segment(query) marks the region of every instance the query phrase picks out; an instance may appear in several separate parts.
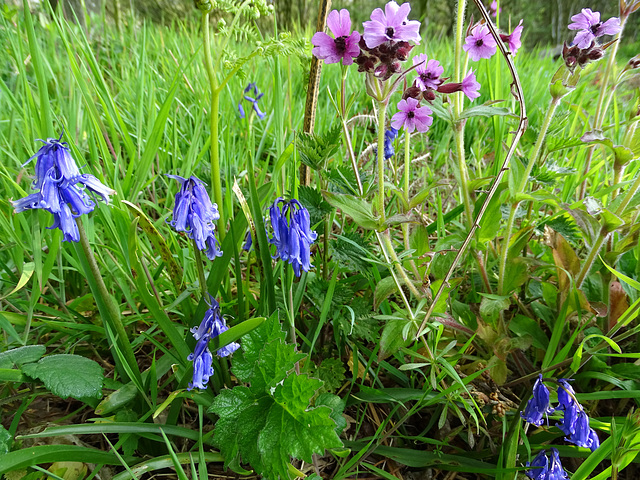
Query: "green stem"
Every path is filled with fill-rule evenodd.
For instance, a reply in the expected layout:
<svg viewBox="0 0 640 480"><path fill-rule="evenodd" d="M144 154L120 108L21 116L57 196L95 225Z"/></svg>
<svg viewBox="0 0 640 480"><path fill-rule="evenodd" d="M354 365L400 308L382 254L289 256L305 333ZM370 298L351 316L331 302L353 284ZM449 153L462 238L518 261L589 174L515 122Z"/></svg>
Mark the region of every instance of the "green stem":
<svg viewBox="0 0 640 480"><path fill-rule="evenodd" d="M200 287L202 294L202 298L206 300L207 294L207 288L206 279L204 271L202 259L200 251L194 239L193 241L194 253L197 271Z"/></svg>
<svg viewBox="0 0 640 480"><path fill-rule="evenodd" d="M205 68L209 81L211 94L210 117L210 130L211 138L210 147L211 169L211 186L213 190L214 200L218 207L220 217L218 221L218 234L221 242L224 238L226 223L226 217L223 202L219 158L219 104L220 90L218 87L217 80L213 65L211 50L209 20L209 13L202 13L202 22L204 53L204 60Z"/></svg>
<svg viewBox="0 0 640 480"><path fill-rule="evenodd" d="M601 248L610 232L606 231L602 229L592 248L576 278L576 286L581 287ZM630 189L626 193L622 201L615 210L614 214L618 216L622 215L636 193L640 188L640 172Z"/></svg>
<svg viewBox="0 0 640 480"><path fill-rule="evenodd" d="M384 184L384 165L385 167L384 150L385 127L386 121L386 103L382 102L378 102L378 153L377 157L378 177L378 197L377 199L378 203L377 212L380 217L380 223L382 224L385 220L385 207Z"/></svg>
<svg viewBox="0 0 640 480"><path fill-rule="evenodd" d="M543 145L549 126L561 99L560 97L553 97L551 100L545 116L535 145L529 157L529 161L526 167L525 172L518 184L516 192L518 194L523 193L528 182L529 176L530 176L534 165L537 160Z"/></svg>
<svg viewBox="0 0 640 480"><path fill-rule="evenodd" d="M503 296L504 292L503 289L507 263L510 239L512 233L518 206L520 202L515 202L511 207L510 215L509 216L500 256L498 287L498 294Z"/></svg>
<svg viewBox="0 0 640 480"><path fill-rule="evenodd" d="M94 295L98 295L104 304L107 316L104 318L116 332L116 342L120 348L128 364L130 369L134 374L139 372L137 361L123 323L122 322L120 312L105 284L94 254L85 231L80 217L77 217L76 222L78 227L80 238L80 245L86 257L88 265L98 290Z"/></svg>
<svg viewBox="0 0 640 480"><path fill-rule="evenodd" d="M409 213L410 195L411 160L410 149L410 133L405 132L404 164L404 191L407 204L405 213ZM409 233L409 223L402 223L402 227L404 246L405 250L410 250ZM415 261L411 259L409 261L412 272L417 280L420 276Z"/></svg>
<svg viewBox="0 0 640 480"><path fill-rule="evenodd" d="M605 70L601 82L601 88L598 99L596 111L594 117L593 130L599 130L602 126L609 103L604 104L606 95L610 90L609 83L615 64L615 60L620 43L621 36L628 17L623 15L620 19L620 31L614 39L615 41L609 48L609 56ZM580 187L579 199L583 199L586 194L587 182L587 176L591 166L591 162L596 145L591 145L588 150L583 173L584 179Z"/></svg>
<svg viewBox="0 0 640 480"><path fill-rule="evenodd" d="M465 120L460 120L460 116L463 108L463 92L455 94L453 103L454 111L454 132L456 151L456 155L458 164L460 187L462 199L465 209L465 213L467 224L470 228L473 222L473 212L470 195L469 186L469 178L468 171L465 159L464 140L464 134ZM466 5L466 0L458 0L455 42L454 82L460 82L462 77L461 66L461 60L464 55L462 49L462 44L464 33L464 21Z"/></svg>

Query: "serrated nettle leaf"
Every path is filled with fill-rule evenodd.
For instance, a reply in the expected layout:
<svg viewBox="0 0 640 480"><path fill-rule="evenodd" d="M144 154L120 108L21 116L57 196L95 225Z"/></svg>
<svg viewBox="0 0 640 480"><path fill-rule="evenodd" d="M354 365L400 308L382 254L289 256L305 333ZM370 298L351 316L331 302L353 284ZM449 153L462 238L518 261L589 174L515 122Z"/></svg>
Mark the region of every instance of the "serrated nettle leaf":
<svg viewBox="0 0 640 480"><path fill-rule="evenodd" d="M329 204L341 210L353 219L357 224L363 228L376 231L379 227L379 217L373 215L372 205L364 200L354 196L345 194L337 194L325 191L323 193Z"/></svg>
<svg viewBox="0 0 640 480"><path fill-rule="evenodd" d="M236 387L231 390L224 390L215 398L210 410L220 417L215 426L214 439L225 459L226 465L232 468L245 461L259 474L268 479L288 478L288 467L292 457L311 462L313 453L323 454L325 449L342 447L342 443L336 433L336 422L331 418L332 408L323 406L315 407L310 405L311 399L322 383L305 375L291 375L274 388L272 395L245 387Z"/></svg>
<svg viewBox="0 0 640 480"><path fill-rule="evenodd" d="M38 362L23 365L22 369L24 373L31 377L41 380L50 392L64 399L70 396L77 399L90 398L100 398L104 376L102 367L94 361L77 355L64 354L46 356Z"/></svg>
<svg viewBox="0 0 640 480"><path fill-rule="evenodd" d="M0 352L0 368L10 368L16 365L20 365L37 361L46 353L46 347L43 345L29 345L2 352Z"/></svg>

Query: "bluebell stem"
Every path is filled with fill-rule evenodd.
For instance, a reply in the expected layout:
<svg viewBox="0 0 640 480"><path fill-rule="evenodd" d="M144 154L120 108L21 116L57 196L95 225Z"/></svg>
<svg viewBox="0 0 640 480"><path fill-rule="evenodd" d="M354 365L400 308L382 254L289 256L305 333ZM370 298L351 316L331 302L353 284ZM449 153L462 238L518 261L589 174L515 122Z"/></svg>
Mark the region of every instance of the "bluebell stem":
<svg viewBox="0 0 640 480"><path fill-rule="evenodd" d="M280 196L270 208L270 216L274 236L268 241L276 246L278 256L292 265L296 276L300 276L301 270L308 271L312 266L310 262L310 246L316 240L317 234L310 227L310 219L308 210L301 205L299 201L294 199L286 201Z"/></svg>
<svg viewBox="0 0 640 480"><path fill-rule="evenodd" d="M539 375L539 377L536 381L533 388L533 396L528 402L524 411L525 412L521 412L521 417L528 422L538 426L542 425L545 416L553 412L554 410L550 405L550 397L548 388L542 383L542 375Z"/></svg>
<svg viewBox="0 0 640 480"><path fill-rule="evenodd" d="M263 97L264 93L260 93L255 82L250 82L244 90L243 99L251 103L254 111L259 118L262 119L267 115L261 111L258 106L258 101ZM245 118L245 112L241 102L238 103L238 110L241 118ZM246 94L253 92L253 97Z"/></svg>
<svg viewBox="0 0 640 480"><path fill-rule="evenodd" d="M193 239L198 249L205 252L208 259L213 260L223 253L215 236L215 223L220 217L216 203L211 202L204 183L195 176L186 179L177 175L166 175L181 182L181 187L175 197L175 203L173 211L173 219L168 222L176 231L186 233L189 238Z"/></svg>
<svg viewBox="0 0 640 480"><path fill-rule="evenodd" d="M87 190L100 196L105 203L109 204L109 196L115 194L114 190L104 185L94 176L90 174L81 174L67 147L67 142L61 142L62 135L58 139L50 138L43 142L44 146L22 166L27 164L36 157L36 174L31 188L39 191L23 198L12 202L16 213L31 209L43 209L51 213L54 218L54 222L50 229L59 228L64 234L64 241L79 241L80 235L74 218L87 214L94 210L95 203L88 194Z"/></svg>
<svg viewBox="0 0 640 480"><path fill-rule="evenodd" d="M229 329L220 311L219 303L210 295L210 307L206 312L203 319L198 327L194 327L190 330L193 336L197 341L194 351L186 358L194 363L193 381L189 385L188 389L190 390L194 388L205 389L208 382L209 378L214 372L212 365L213 358L208 345L210 340L218 336ZM217 350L217 355L221 357L225 357L230 355L238 349L240 345L235 341Z"/></svg>

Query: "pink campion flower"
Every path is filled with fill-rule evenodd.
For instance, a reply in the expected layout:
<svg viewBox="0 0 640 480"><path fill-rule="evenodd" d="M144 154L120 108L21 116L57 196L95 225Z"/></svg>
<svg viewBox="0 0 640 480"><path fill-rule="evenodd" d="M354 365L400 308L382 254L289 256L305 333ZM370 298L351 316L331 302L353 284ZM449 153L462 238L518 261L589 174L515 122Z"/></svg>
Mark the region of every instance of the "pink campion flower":
<svg viewBox="0 0 640 480"><path fill-rule="evenodd" d="M364 31L363 37L367 47L371 49L389 41L400 41L420 43L420 21L409 21L408 16L410 9L409 3L404 3L400 6L394 1L390 1L385 7L385 13L379 8L375 9L370 16L371 20L363 23Z"/></svg>
<svg viewBox="0 0 640 480"><path fill-rule="evenodd" d="M600 12L593 12L590 8L585 8L578 14L571 17L572 23L567 27L572 30L579 30L573 42L579 49L587 49L595 39L604 35L615 35L621 31L620 21L618 17L613 17L605 22L600 22Z"/></svg>
<svg viewBox="0 0 640 480"><path fill-rule="evenodd" d="M497 44L486 25L476 25L471 31L470 35L466 37L463 48L469 55L473 61L477 61L482 58L489 59L496 53Z"/></svg>
<svg viewBox="0 0 640 480"><path fill-rule="evenodd" d="M403 127L408 134L416 130L421 133L428 131L433 121L431 116L432 110L426 106L419 107L419 101L409 96L406 100L400 100L397 106L399 112L394 115L391 120L391 126L398 130Z"/></svg>
<svg viewBox="0 0 640 480"><path fill-rule="evenodd" d="M480 96L479 90L481 85L477 82L475 74L472 70L469 70L466 77L462 80L461 90L471 101L476 98Z"/></svg>
<svg viewBox="0 0 640 480"><path fill-rule="evenodd" d="M466 76L461 83L447 83L439 86L437 90L440 93L449 94L462 91L471 101L480 96L479 89L481 85L476 80L475 73L470 69Z"/></svg>
<svg viewBox="0 0 640 480"><path fill-rule="evenodd" d="M502 41L507 43L512 54L515 55L521 46L521 37L523 30L523 20L520 20L519 24L515 27L511 34L507 35L505 34L499 34Z"/></svg>
<svg viewBox="0 0 640 480"><path fill-rule="evenodd" d="M360 49L358 44L360 40L360 36L359 32L355 31L351 34L351 21L349 11L345 9L339 11L335 9L328 14L327 23L329 29L333 34L335 39L323 32L317 32L312 38L312 43L315 47L313 48L312 52L317 58L322 59L328 64L333 63L338 63L341 59L343 65L351 65L356 57L360 54Z"/></svg>
<svg viewBox="0 0 640 480"><path fill-rule="evenodd" d="M438 61L434 59L428 60L427 54L421 54L413 58L413 65L420 65L415 68L415 71L418 75L415 85L419 87L421 91L425 91L428 89L436 90L442 82L440 78L444 71L444 69Z"/></svg>

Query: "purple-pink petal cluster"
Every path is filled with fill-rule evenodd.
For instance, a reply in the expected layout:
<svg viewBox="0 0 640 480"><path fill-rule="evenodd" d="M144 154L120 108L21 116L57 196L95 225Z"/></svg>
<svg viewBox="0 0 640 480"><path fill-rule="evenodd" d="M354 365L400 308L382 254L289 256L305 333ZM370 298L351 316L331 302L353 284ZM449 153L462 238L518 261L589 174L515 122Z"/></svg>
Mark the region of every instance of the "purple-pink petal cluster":
<svg viewBox="0 0 640 480"><path fill-rule="evenodd" d="M392 0L385 7L384 13L381 8L376 8L370 16L371 20L363 23L364 31L363 37L367 47L371 49L389 41L401 42L400 41L420 43L420 22L407 19L411 8L408 2L399 5Z"/></svg>
<svg viewBox="0 0 640 480"><path fill-rule="evenodd" d="M579 30L573 42L579 49L585 49L589 47L594 40L604 35L615 35L621 31L620 21L618 17L613 17L604 22L600 22L600 12L594 12L588 8L584 8L580 13L571 17L572 23L567 27L571 30Z"/></svg>
<svg viewBox="0 0 640 480"><path fill-rule="evenodd" d="M413 58L413 64L418 65L415 69L415 71L418 75L414 84L417 86L423 91L430 89L436 90L443 81L441 79L444 69L438 61L434 59L428 60L427 54L421 54Z"/></svg>
<svg viewBox="0 0 640 480"><path fill-rule="evenodd" d="M400 101L397 106L399 111L391 118L391 126L398 130L403 127L408 134L416 130L421 133L428 131L433 121L431 116L432 112L430 108L426 106L420 106L418 100L409 97Z"/></svg>
<svg viewBox="0 0 640 480"><path fill-rule="evenodd" d="M512 54L515 55L521 46L521 37L523 30L523 19L519 23L510 34L500 34L501 40L507 43Z"/></svg>
<svg viewBox="0 0 640 480"><path fill-rule="evenodd" d="M476 25L471 31L469 36L466 37L463 48L469 55L473 61L477 61L482 58L487 59L492 57L496 52L497 44L486 25Z"/></svg>
<svg viewBox="0 0 640 480"><path fill-rule="evenodd" d="M351 32L351 21L349 11L345 9L339 10L335 10L331 11L328 16L327 21L328 28L334 36L334 38L323 32L317 32L312 38L312 43L314 46L312 53L318 58L324 60L326 64L342 62L343 65L351 65L356 57L360 54L360 49L358 45L360 38L360 33L356 31Z"/></svg>

